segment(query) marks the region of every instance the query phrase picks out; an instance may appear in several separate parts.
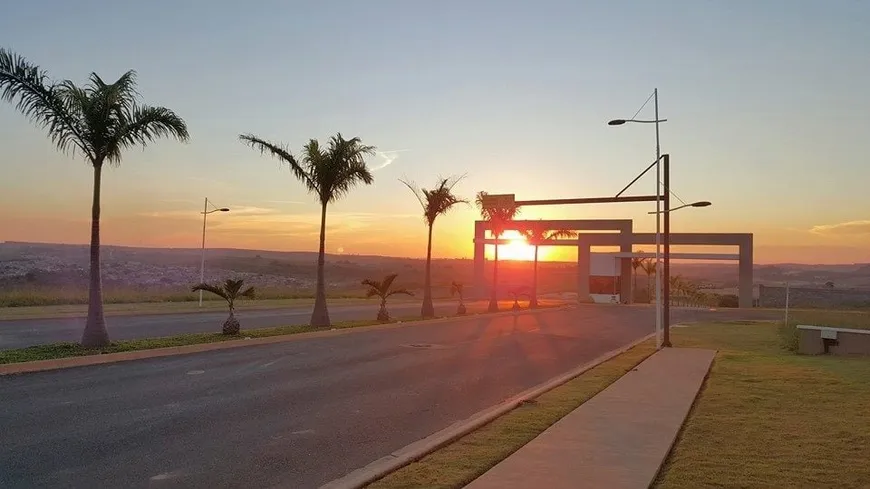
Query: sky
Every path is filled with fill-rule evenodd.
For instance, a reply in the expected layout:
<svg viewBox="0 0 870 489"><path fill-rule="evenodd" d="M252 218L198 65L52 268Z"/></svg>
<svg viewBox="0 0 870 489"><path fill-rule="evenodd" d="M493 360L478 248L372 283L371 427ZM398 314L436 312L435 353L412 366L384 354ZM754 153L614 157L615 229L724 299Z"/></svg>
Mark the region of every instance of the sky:
<svg viewBox="0 0 870 489"><path fill-rule="evenodd" d="M613 196L655 158L655 129L649 124L606 125L613 118L654 118L651 91L659 89L662 151L671 154L671 188L683 201L710 200L713 206L673 213L672 232L753 232L756 263L870 263L870 57L870 2L809 0L620 0L578 1L438 0L302 1L154 0L147 2L36 0L6 5L0 21L0 44L46 69L52 77L83 83L92 71L112 81L128 69L136 69L143 103L171 108L189 124L190 143L163 140L125 154L121 166L103 171L102 243L133 246L200 247L204 198L232 211L208 216L208 246L278 250L317 250L319 211L314 199L285 167L239 143L238 134L249 133L298 149L312 137L323 140L339 132L377 147L378 153L367 162L374 169L374 185L357 188L329 209L326 248L331 253L425 256L427 236L419 204L399 178L431 187L439 175L467 175L455 190L469 199L478 191L515 194L517 199ZM4 102L0 102L0 240L81 243L89 241L92 170L81 160L59 153L41 130ZM530 219L634 219L635 230L654 231L653 203L525 208L520 216ZM475 208L462 206L435 223L434 256L471 257ZM629 193L654 194L654 175L647 175Z"/></svg>

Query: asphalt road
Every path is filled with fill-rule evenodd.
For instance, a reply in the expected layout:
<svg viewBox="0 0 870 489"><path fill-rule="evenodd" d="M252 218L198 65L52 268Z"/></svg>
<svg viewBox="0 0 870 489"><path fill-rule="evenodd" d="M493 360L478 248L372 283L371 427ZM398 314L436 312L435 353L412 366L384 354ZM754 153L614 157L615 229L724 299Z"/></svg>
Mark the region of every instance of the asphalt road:
<svg viewBox="0 0 870 489"><path fill-rule="evenodd" d="M226 311L118 316L106 317L110 337L114 340L119 340L166 336L190 333L218 332L228 315ZM86 318L72 318L7 320L0 322L0 350L18 348L48 343L80 341ZM287 308L239 311L235 312L244 329L263 328L291 325L308 324L311 316L311 306L307 305ZM375 319L378 305L374 299L371 304L330 306L330 317L333 322ZM391 315L398 317L420 314L420 303L401 303L389 306ZM456 309L456 302L435 303L437 315L453 315Z"/></svg>
<svg viewBox="0 0 870 489"><path fill-rule="evenodd" d="M0 488L264 488L279 485L303 489L321 485L494 404L653 331L649 307L581 306L574 309L528 315L474 318L376 331L360 331L340 336L55 371L0 377ZM753 311L718 313L700 310L674 310L675 321L740 317Z"/></svg>

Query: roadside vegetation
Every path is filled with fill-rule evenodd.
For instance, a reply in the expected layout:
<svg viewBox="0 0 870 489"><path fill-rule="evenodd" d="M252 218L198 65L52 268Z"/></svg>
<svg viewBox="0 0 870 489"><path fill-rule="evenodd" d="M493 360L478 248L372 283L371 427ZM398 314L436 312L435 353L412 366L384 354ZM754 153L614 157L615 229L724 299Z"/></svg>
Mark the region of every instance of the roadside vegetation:
<svg viewBox="0 0 870 489"><path fill-rule="evenodd" d="M870 478L867 456L870 451L870 426L867 422L867 407L870 403L870 358L798 355L782 348L781 325L774 323L731 322L675 328L671 335L675 346L718 349L718 354L704 386L655 486L660 488L737 487L813 487L864 488ZM823 324L856 328L870 326L870 314L844 312L800 311L793 315L790 324Z"/></svg>
<svg viewBox="0 0 870 489"><path fill-rule="evenodd" d="M46 360L70 357L96 355L163 348L255 338L289 335L315 331L322 329L306 325L297 325L272 328L241 330L236 334L212 333L201 333L131 340L115 341L104 347L89 348L77 343L59 343L29 347L20 349L0 350L0 364ZM333 328L342 329L380 324L376 321L347 321L333 324Z"/></svg>
<svg viewBox="0 0 870 489"><path fill-rule="evenodd" d="M71 357L144 350L245 339L289 335L324 330L322 328L305 325L292 325L270 328L241 330L236 334L224 334L220 332L188 334L132 340L115 341L104 347L89 348L77 343L57 343L17 349L0 350L0 364L34 361ZM336 322L330 327L334 329L343 329L397 322L412 323L420 320L419 316L403 316L399 317L391 317L387 320L371 320ZM487 314L485 302L469 303L469 313L478 315ZM546 301L540 307L545 308L561 307L565 303L558 301ZM456 316L441 316L447 318Z"/></svg>
<svg viewBox="0 0 870 489"><path fill-rule="evenodd" d="M380 281L369 279L364 280L360 283L367 288L366 298L375 297L380 299L379 307L376 318L381 322L388 322L391 318L387 308L387 301L391 296L401 294L401 295L414 296L411 292L403 288L394 288L393 283L399 274L389 274ZM432 314L434 317L434 308Z"/></svg>
<svg viewBox="0 0 870 489"><path fill-rule="evenodd" d="M241 298L255 298L255 290L253 285L243 289L244 281L240 280L227 279L222 285L213 285L205 283L200 283L191 288L193 292L202 291L211 293L225 300L229 310L229 316L222 326L222 334L227 335L237 335L240 330L240 324L238 320L235 316L235 301Z"/></svg>

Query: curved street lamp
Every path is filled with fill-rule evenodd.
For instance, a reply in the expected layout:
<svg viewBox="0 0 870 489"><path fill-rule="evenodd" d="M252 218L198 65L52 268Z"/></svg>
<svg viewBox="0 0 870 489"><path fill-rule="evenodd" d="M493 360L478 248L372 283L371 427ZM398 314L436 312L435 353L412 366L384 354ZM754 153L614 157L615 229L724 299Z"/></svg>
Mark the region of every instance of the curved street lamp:
<svg viewBox="0 0 870 489"><path fill-rule="evenodd" d="M217 212L229 212L230 208L215 208L211 210L208 209L209 203L207 196L205 200L204 210L202 211L203 219L202 241L201 256L201 266L200 283L204 283L204 271L205 251L206 229L206 220L208 215ZM203 291L199 290L199 307L202 307L203 295Z"/></svg>
<svg viewBox="0 0 870 489"><path fill-rule="evenodd" d="M632 118L628 119L614 119L609 121L607 125L614 126L619 126L630 122L634 123L655 124L656 140L656 160L655 162L656 172L656 267L660 267L661 243L661 215L662 193L661 189L662 179L661 163L662 157L660 145L660 135L659 126L661 122L665 122L668 120L659 118L659 105L657 88L655 88L653 94L654 102L655 116L653 120L641 120ZM656 276L656 343L657 349L663 345L660 334L662 330L663 316L663 308L661 296L663 283L658 273ZM665 195L668 195L669 189L665 188ZM639 175L629 186L639 179ZM649 167L644 172L649 171Z"/></svg>
<svg viewBox="0 0 870 489"><path fill-rule="evenodd" d="M659 213L668 213L689 207L699 208L702 207L707 207L712 205L712 203L708 201L700 201L686 204L676 207L660 211ZM654 210L647 213L650 214L657 214Z"/></svg>
<svg viewBox="0 0 870 489"><path fill-rule="evenodd" d="M617 126L622 125L629 122L634 123L651 123L655 124L656 123L667 122L667 119L646 120L632 119L614 119L610 121L609 120L608 125L613 126Z"/></svg>

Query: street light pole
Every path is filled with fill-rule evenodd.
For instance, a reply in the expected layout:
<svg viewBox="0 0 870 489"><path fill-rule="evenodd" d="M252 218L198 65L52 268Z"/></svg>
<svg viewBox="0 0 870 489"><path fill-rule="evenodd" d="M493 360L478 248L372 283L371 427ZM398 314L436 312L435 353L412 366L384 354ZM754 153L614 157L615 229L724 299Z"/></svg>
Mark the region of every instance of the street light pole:
<svg viewBox="0 0 870 489"><path fill-rule="evenodd" d="M216 212L229 212L229 208L216 208L210 211L208 209L209 202L206 196L204 205L203 216L202 242L201 255L201 264L200 283L204 283L204 273L205 251L206 231L207 215ZM203 297L203 291L199 290L199 307L202 307Z"/></svg>
<svg viewBox="0 0 870 489"><path fill-rule="evenodd" d="M657 87L654 90L654 97L656 144L656 196L660 198L656 198L656 274L656 348L660 349L665 343L662 338L664 310L663 311L662 284L661 274L659 272L661 268L660 257L661 227L661 160L660 135L659 104Z"/></svg>
<svg viewBox="0 0 870 489"><path fill-rule="evenodd" d="M609 121L608 125L617 126L630 122L634 123L655 124L656 138L656 158L655 162L656 170L656 234L656 251L655 255L656 261L655 291L656 299L656 317L655 321L656 349L662 348L662 334L663 310L662 306L661 251L661 220L662 180L660 136L660 123L668 120L659 118L658 92L656 87L653 92L655 115L654 120L626 119L616 119ZM635 182L640 177L637 177L629 186ZM629 187L627 186L617 197Z"/></svg>
<svg viewBox="0 0 870 489"><path fill-rule="evenodd" d="M205 200L203 214L202 242L201 253L201 266L200 283L204 283L204 272L205 250L206 228L206 223L208 212L208 199L206 196ZM201 289L199 292L199 307L202 307L203 297L203 292Z"/></svg>
<svg viewBox="0 0 870 489"><path fill-rule="evenodd" d="M661 347L671 347L670 338L670 273L670 189L669 154L663 155L664 187L664 208L669 211L664 213L664 260L663 269L664 290L662 300L662 336ZM661 216L660 212L657 217Z"/></svg>

